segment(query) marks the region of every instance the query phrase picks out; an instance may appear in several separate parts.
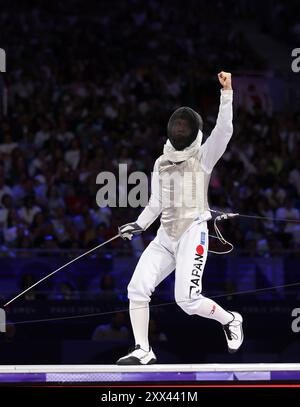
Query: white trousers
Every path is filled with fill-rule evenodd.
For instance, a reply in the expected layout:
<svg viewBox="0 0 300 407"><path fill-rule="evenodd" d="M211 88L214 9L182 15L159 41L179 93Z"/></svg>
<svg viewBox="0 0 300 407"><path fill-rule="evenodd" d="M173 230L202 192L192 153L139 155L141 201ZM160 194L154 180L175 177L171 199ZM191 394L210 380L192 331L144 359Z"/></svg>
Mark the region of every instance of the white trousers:
<svg viewBox="0 0 300 407"><path fill-rule="evenodd" d="M157 286L169 275L175 270L175 300L180 307L189 315L196 314L202 314L201 309L201 300L205 298L201 295L202 287L202 277L207 257L208 249L208 234L207 221L198 221L193 222L187 231L183 234L175 248L162 226L159 229L156 237L149 245L142 254L128 286L128 298L133 301L145 301L149 302L152 294ZM207 309L207 313L214 312L214 310Z"/></svg>

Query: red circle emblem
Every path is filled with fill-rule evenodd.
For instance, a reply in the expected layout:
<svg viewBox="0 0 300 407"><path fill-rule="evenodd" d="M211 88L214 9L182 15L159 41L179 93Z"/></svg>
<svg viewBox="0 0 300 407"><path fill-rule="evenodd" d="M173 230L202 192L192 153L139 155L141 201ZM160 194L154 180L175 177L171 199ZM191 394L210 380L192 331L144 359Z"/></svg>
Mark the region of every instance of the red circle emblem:
<svg viewBox="0 0 300 407"><path fill-rule="evenodd" d="M204 253L204 249L202 245L198 245L196 248L196 250L197 254L202 255Z"/></svg>

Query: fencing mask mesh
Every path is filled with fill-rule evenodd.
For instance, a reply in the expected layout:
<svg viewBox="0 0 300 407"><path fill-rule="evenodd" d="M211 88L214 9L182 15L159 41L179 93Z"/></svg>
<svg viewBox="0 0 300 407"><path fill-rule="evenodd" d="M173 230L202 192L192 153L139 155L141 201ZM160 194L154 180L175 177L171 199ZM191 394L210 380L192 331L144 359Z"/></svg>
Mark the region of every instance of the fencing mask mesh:
<svg viewBox="0 0 300 407"><path fill-rule="evenodd" d="M169 120L167 130L169 139L171 143L176 150L183 150L190 145L191 145L196 138L199 130L202 130L203 126L203 122L201 116L196 112L192 109L188 107L180 107L172 114Z"/></svg>

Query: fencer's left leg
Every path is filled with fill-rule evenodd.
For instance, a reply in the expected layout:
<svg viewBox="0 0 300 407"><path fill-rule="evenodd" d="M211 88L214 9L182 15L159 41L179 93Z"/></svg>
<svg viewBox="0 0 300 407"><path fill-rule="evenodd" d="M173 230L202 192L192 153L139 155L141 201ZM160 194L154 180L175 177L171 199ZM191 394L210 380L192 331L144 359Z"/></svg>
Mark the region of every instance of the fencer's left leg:
<svg viewBox="0 0 300 407"><path fill-rule="evenodd" d="M176 251L175 293L175 299L177 303L187 314L191 315L195 314L200 316L218 321L223 327L228 346L229 353L232 353L238 350L243 341L242 319L241 315L236 312L227 311L214 301L202 295L202 278L208 252L208 231L206 221L199 224L195 223L181 238Z"/></svg>

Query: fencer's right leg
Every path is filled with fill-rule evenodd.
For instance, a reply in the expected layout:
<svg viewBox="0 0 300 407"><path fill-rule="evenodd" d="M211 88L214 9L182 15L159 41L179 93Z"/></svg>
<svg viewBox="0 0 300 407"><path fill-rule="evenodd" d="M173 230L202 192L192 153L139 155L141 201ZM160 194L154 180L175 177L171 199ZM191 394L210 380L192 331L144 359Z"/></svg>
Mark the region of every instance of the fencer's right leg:
<svg viewBox="0 0 300 407"><path fill-rule="evenodd" d="M175 266L174 256L171 251L166 248L166 246L161 244L161 240L157 238L152 241L143 253L138 263L128 287L128 296L130 303L129 307L130 317L133 333L135 340L135 347L129 350L128 354L117 361L117 364L122 365L152 364L156 362L156 357L149 345L148 337L149 317L149 303L153 292L158 284L162 281L174 270Z"/></svg>
<svg viewBox="0 0 300 407"><path fill-rule="evenodd" d="M135 340L135 346L129 350L128 354L124 357L120 358L117 362L118 365L123 365L152 364L156 363L156 357L153 351L149 345L148 337L149 317L149 301L138 301L130 300L129 309L131 323Z"/></svg>
<svg viewBox="0 0 300 407"><path fill-rule="evenodd" d="M149 301L139 301L129 300L129 313L135 341L135 344L139 344L142 349L147 350L150 348L149 345L148 336L149 316L150 312L149 307Z"/></svg>

